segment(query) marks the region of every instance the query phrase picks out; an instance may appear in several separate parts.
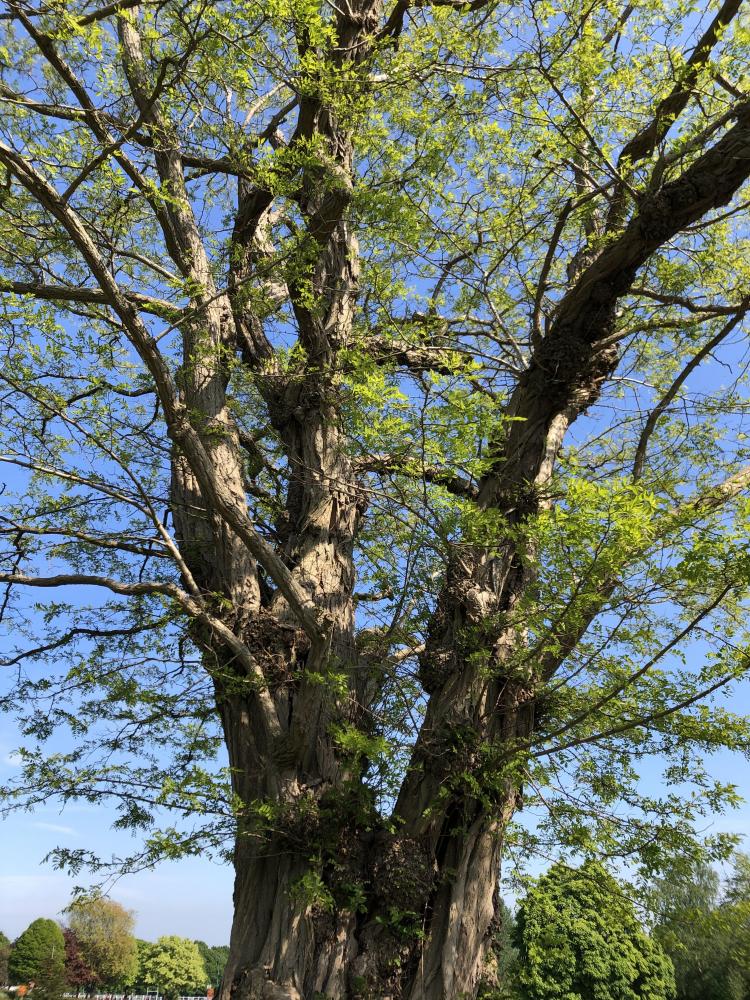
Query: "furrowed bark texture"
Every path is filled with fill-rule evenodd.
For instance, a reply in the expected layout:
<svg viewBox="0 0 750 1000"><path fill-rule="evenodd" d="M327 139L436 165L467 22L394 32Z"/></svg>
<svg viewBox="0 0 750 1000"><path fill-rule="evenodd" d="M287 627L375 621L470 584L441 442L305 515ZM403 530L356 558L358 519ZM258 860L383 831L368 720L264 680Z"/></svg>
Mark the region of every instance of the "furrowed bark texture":
<svg viewBox="0 0 750 1000"><path fill-rule="evenodd" d="M475 994L496 913L497 883L504 830L522 800L521 761L513 749L533 732L535 699L542 680L541 670L512 666L524 637L508 625L509 615L531 582L530 561L508 540L498 556L469 545L455 545L420 662L420 677L430 701L394 813L395 834L385 830L374 814L362 824L367 796L330 740L331 722L356 718L354 683L349 705L304 678L311 668L309 644L279 592L254 607L242 635L255 650L272 689L280 723L280 734L264 737L252 695L237 696L216 681L237 791L243 802L273 801L275 830L261 829L249 814L241 826L236 852L235 924L223 998L373 997L442 1000ZM273 423L289 457L291 473L285 520L280 525L285 563L331 625L331 646L323 661L353 667L353 547L362 506L361 488L341 446L340 419L329 374L350 335L357 281L356 244L342 214L352 167L350 146L320 108L302 105L298 129L322 128L336 153L332 190L311 193L304 207L320 251L311 278L322 309L312 314L290 288L302 341L311 358L306 378L292 386L273 378L259 328L238 298L233 308L244 354L258 372ZM711 209L728 201L750 171L750 111L740 106L736 125L679 178L648 197L625 227L577 278L509 401L507 431L493 443L496 460L478 489L478 506L499 511L511 527L538 510L568 426L595 401L619 359L612 339L617 304L653 250ZM268 204L250 190L240 206L240 268L253 269L262 255L262 220ZM319 851L325 893L315 900L304 893L312 848ZM405 935L384 920L393 907L418 916ZM366 900L355 911L342 888L348 882L364 886ZM461 778L468 768L476 780L469 792Z"/></svg>
<svg viewBox="0 0 750 1000"><path fill-rule="evenodd" d="M689 225L730 200L750 174L750 103L738 103L733 126L676 179L644 195L627 222L625 190L617 190L605 249L585 248L569 267L570 281L544 336L534 330L535 351L502 413L488 471L471 496L479 511L491 511L508 530L491 551L469 543L454 543L418 666L427 708L390 821L379 815L361 775L363 752L346 749L340 734L349 726L365 727L374 692L355 642L355 548L367 497L360 470L348 455L340 381L343 351L352 346L359 277L358 245L349 213L356 178L352 137L317 92L314 80L301 81L289 147L317 151L315 165L298 169L292 200L304 264L274 273L273 220L276 194L240 176L227 289L220 289L190 204L178 135L158 100L138 31L140 13L135 5L117 21L125 75L161 190L145 189L170 255L192 299L181 321L182 365L174 378L138 314L139 302L122 294L79 218L61 196L10 147L0 143L0 161L67 233L99 284L101 300L114 311L156 385L171 443L171 502L183 589L192 617L192 632L214 684L238 806L233 929L220 1000L450 1000L474 996L497 915L497 884L505 831L523 796L523 749L533 732L536 698L546 677L544 664L524 662L525 638L512 613L533 583L533 553L520 550L516 528L541 508L560 447L572 422L594 403L617 365L616 309L649 256ZM282 458L286 493L263 537L250 517L247 449L227 396L234 364L253 380ZM354 91L366 91L373 46L383 14L378 1L356 0L336 14L336 44L327 57ZM289 303L305 364L288 373L267 336L265 320L281 299ZM26 18L28 32L63 81L66 71L51 42ZM81 94L80 102L97 139L106 146L111 138ZM397 364L430 367L407 347L393 352ZM397 34L409 5L400 3L386 25ZM661 116L683 107L678 93ZM648 139L664 134L659 116ZM380 342L369 345L373 359L383 355Z"/></svg>
<svg viewBox="0 0 750 1000"><path fill-rule="evenodd" d="M513 749L531 735L541 670L512 666L524 637L508 625L509 615L531 582L531 564L509 539L493 557L471 545L455 545L420 661L420 678L430 700L389 830L378 819L349 759L332 740L332 725L355 720L362 693L352 679L349 697L335 696L319 676L334 668L355 676L353 551L364 503L362 488L346 452L333 375L339 351L350 342L358 279L357 242L346 220L353 170L351 144L325 106L305 98L299 108L296 137L325 136L331 156L330 168L305 180L299 201L315 251L306 288L286 282L308 363L303 378L286 381L274 367L272 350L241 288L263 269L271 195L241 183L230 299L207 312L216 320L198 335L234 344L254 372L290 466L285 510L277 525L280 557L320 615L327 643L314 645L279 589L269 589L237 538L209 510L182 457L175 456L174 492L184 556L201 589L224 594L232 608L231 625L254 655L272 695L277 725L270 728L254 691L239 676L231 655L209 635L200 635L215 682L237 794L243 804L235 853L235 919L221 1000L330 997L440 1000L475 995L496 913L498 875L504 832L522 798L521 761ZM563 437L573 420L594 403L619 360L613 334L617 304L648 257L681 229L730 199L750 171L750 111L741 105L735 126L678 179L646 198L625 228L577 277L508 403L506 431L493 444L494 464L478 488L478 506L500 512L510 527L539 510ZM241 500L243 459L237 435L226 412L221 369L189 362L186 401L206 414L206 441L219 474ZM395 909L417 916L403 934L384 918ZM363 25L345 21L340 28L355 40ZM353 883L365 894L354 905L346 890ZM460 777L469 768L476 780L469 791ZM197 354L186 342L186 358Z"/></svg>

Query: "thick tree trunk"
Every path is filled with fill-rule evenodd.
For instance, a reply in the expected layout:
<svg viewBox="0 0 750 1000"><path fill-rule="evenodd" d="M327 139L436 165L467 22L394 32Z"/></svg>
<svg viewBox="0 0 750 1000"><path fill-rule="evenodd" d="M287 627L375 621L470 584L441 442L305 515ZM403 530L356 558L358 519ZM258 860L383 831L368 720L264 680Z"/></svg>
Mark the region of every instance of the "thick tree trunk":
<svg viewBox="0 0 750 1000"><path fill-rule="evenodd" d="M498 878L503 834L521 798L516 771L503 770L503 754L510 759L517 740L528 735L534 715L527 688L508 678L478 673L465 648L438 693L436 688L390 825L376 815L360 782L330 744L324 726L315 729L319 752L303 758L296 747L290 757L286 752L295 714L309 715L297 700L281 740L266 739L251 696L219 696L237 795L244 804L235 849L235 914L229 959L220 1000L329 997L333 1000L436 1000L475 996L496 916ZM518 637L508 631L495 642L497 661L508 662ZM464 603L460 627L472 626ZM472 592L468 604L476 612L477 594ZM452 641L461 649L457 630Z"/></svg>
<svg viewBox="0 0 750 1000"><path fill-rule="evenodd" d="M644 260L672 234L730 196L745 175L750 114L744 106L737 127L675 181L662 188L579 275L508 402L504 428L490 447L495 461L479 486L476 503L507 523L508 535L489 546L456 545L420 659L420 678L429 703L392 817L387 822L372 806L356 752L344 751L335 734L364 714L354 639L354 550L363 494L346 451L336 373L339 352L350 344L358 275L357 246L344 214L352 192L352 144L320 101L305 96L300 103L296 137L324 136L332 163L307 177L298 202L317 254L308 274L287 281L305 367L289 380L272 370L272 349L240 293L268 251L265 227L272 196L241 184L229 310L220 299L206 334L214 345L234 343L254 376L287 461L288 489L284 516L276 526L283 563L322 621L329 645L315 648L280 590L265 588L254 563L202 501L178 454L175 458L175 518L186 561L202 592L224 596L232 610L225 622L251 652L261 670L248 677L213 635L197 635L215 683L239 808L235 864L235 913L229 961L219 1000L454 1000L475 995L496 915L499 867L504 835L522 797L524 750L534 729L534 702L544 680L543 665L524 661L525 641L513 613L533 580L533 551L519 551L520 525L542 508L557 453L570 423L599 397L600 387L616 366L615 309ZM204 445L241 504L242 460L225 402L221 368L202 369L200 336L186 336L186 402L207 414ZM351 41L366 28L365 20L346 21ZM200 558L209 544L220 557Z"/></svg>
<svg viewBox="0 0 750 1000"><path fill-rule="evenodd" d="M364 915L339 903L305 896L306 877L315 871L299 845L291 848L285 836L269 836L263 845L251 833L239 834L235 852L235 916L221 1000L290 1000L326 997L335 1000L441 1000L475 995L495 918L502 833L517 801L513 792L500 819L490 821L478 806L472 824L456 826L440 845L440 873L421 844L401 835L369 838L368 857L360 861L357 873L369 888L369 911Z"/></svg>
<svg viewBox="0 0 750 1000"><path fill-rule="evenodd" d="M347 977L356 944L354 936L355 915L344 910L333 914L317 900L313 902L304 894L305 878L312 870L303 853L295 852L284 839L270 837L262 847L253 836L240 833L235 850L235 913L230 942L230 955L221 996L245 1000L294 1000L318 996L348 997Z"/></svg>
<svg viewBox="0 0 750 1000"><path fill-rule="evenodd" d="M473 816L460 816L458 796L446 808L436 853L430 851L425 838L345 827L328 845L328 859L338 858L338 866L317 865L309 852L320 836L320 821L308 805L315 792L291 782L287 790L288 811L279 810L276 828L260 832L259 824L251 822L240 828L235 849L235 912L229 958L220 1000L266 1000L325 997L335 1000L437 1000L475 996L496 915L499 867L504 831L518 803L518 790L508 786L505 799L492 813L479 801L471 803ZM352 878L363 887L365 913L344 901ZM299 808L306 797L308 808Z"/></svg>
<svg viewBox="0 0 750 1000"><path fill-rule="evenodd" d="M543 507L558 451L570 423L595 401L618 361L617 305L652 252L715 208L727 204L750 173L750 101L737 101L733 124L704 152L685 146L686 166L674 180L644 188L626 221L624 185L616 178L606 238L581 249L569 266L570 289L561 296L545 330L533 329L531 356L498 418L499 431L484 454L490 467L475 492L478 531L484 520L506 527L506 536L453 545L418 667L427 708L391 817L379 815L363 776L371 677L357 658L354 601L355 553L365 494L348 450L346 388L349 349L368 350L373 364L383 355L378 345L357 343L353 335L359 272L355 188L353 128L365 111L375 52L402 29L410 0L398 0L384 26L381 0L352 0L334 6L329 33L298 32L298 67L272 93L294 86L297 120L293 135L274 140L289 147L266 171L252 165L255 139L243 148L226 290L193 211L178 127L158 95L171 92L172 56L154 78L153 46L140 43L137 4L116 18L125 77L134 102L127 139L152 151L153 161L138 182L155 218L190 308L175 307L184 349L175 373L135 307L145 296L124 294L87 229L68 201L89 168L62 194L11 147L0 144L8 185L20 183L67 233L101 287L69 285L70 301L110 306L153 379L172 448L170 501L176 545L156 515L161 542L182 576L181 605L211 678L228 751L236 817L234 925L220 1000L452 1000L474 996L496 917L499 868L505 833L522 798L525 756L534 727L535 701L551 670L544 662L530 662L516 611L533 581L533 552L521 529ZM259 532L251 521L242 435L227 388L237 365L242 399L251 380L260 412L245 415L252 427L269 426L276 439L270 474L286 477L287 494L258 505L259 517L277 519ZM669 126L710 51L701 40L689 70L646 127L624 149L619 162L642 160ZM275 348L263 322L283 298L289 305L282 322L297 326L293 360ZM72 84L94 138L124 165L122 142L111 145L106 116L89 107ZM25 30L63 80L70 79L54 45L24 14ZM286 205L295 251L274 252L272 213ZM715 37L740 4L727 0L712 31ZM18 100L19 110L55 114L54 106ZM391 351L392 362L409 364L410 343Z"/></svg>

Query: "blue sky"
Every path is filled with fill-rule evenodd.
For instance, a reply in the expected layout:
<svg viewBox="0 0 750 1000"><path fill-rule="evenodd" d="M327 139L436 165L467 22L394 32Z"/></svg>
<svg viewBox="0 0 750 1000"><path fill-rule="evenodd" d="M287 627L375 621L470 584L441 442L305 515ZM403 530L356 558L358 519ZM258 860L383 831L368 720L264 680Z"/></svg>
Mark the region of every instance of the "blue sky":
<svg viewBox="0 0 750 1000"><path fill-rule="evenodd" d="M113 814L106 804L100 807L82 803L69 805L62 811L55 806L14 814L0 822L0 929L11 939L17 937L33 919L41 916L59 919L75 885L89 885L84 873L73 878L41 862L44 857L55 846L92 848L106 854L119 849L132 851L133 841L128 833L111 829ZM207 941L211 945L228 944L232 911L232 873L229 866L198 859L185 859L179 862L165 863L154 870L122 877L111 889L110 896L136 913L136 935L149 940L168 933ZM18 766L13 756L14 734L9 716L0 716L0 784Z"/></svg>
<svg viewBox="0 0 750 1000"><path fill-rule="evenodd" d="M58 807L40 808L32 813L17 813L0 822L0 929L13 940L34 919L41 916L59 919L75 884L88 884L84 875L73 878L41 862L46 853L57 845L86 847L106 852L131 849L134 843L128 833L111 829L112 811L106 805L71 804L62 811ZM228 944L232 912L232 868L208 860L186 859L162 864L152 871L122 876L109 892L112 897L136 913L136 934L150 941L163 934L176 934L216 944ZM711 771L717 778L735 783L743 793L750 791L750 762L725 750L711 757ZM729 831L743 836L746 849L750 850L750 802L735 811L715 818L703 831ZM0 782L18 766L13 758L10 719L0 716ZM750 714L750 685L744 683L730 704L733 710ZM644 786L655 785L650 766L644 770ZM530 870L540 870L545 864L541 860L531 863Z"/></svg>
<svg viewBox="0 0 750 1000"><path fill-rule="evenodd" d="M17 813L0 823L0 929L13 938L38 916L58 917L70 898L73 885L86 882L84 875L69 877L41 861L54 846L89 848L107 854L120 848L125 852L134 845L128 833L111 830L112 810L106 805L72 804L62 811L54 804L31 813ZM198 858L162 864L156 870L122 877L111 889L111 896L136 913L136 933L150 940L162 934L177 934L204 940L213 945L228 942L232 908L232 875L230 867ZM713 757L710 768L718 779L735 782L741 790L750 789L750 764L738 756L723 752ZM9 716L0 716L0 783L18 767L12 753L19 740ZM750 849L750 805L744 804L739 810L715 820L712 828L743 834ZM744 684L729 707L738 712L750 712L750 692ZM643 786L655 788L654 767L647 767Z"/></svg>

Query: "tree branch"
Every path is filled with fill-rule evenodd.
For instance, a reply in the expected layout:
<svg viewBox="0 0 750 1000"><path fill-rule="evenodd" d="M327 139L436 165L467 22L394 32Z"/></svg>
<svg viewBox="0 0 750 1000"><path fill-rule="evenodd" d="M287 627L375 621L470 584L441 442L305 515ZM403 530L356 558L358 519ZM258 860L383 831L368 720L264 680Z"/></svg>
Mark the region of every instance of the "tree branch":
<svg viewBox="0 0 750 1000"><path fill-rule="evenodd" d="M585 615L579 617L573 627L556 633L556 652L541 653L539 649L530 651L530 656L538 655L540 675L546 680L550 679L573 651L615 591L628 566L623 566L617 576L610 576L602 582L594 600ZM730 502L750 487L750 464L729 477L725 481L686 501L667 513L653 541L663 539L673 526L683 523L686 516L708 514ZM639 551L635 556L640 557L645 553Z"/></svg>
<svg viewBox="0 0 750 1000"><path fill-rule="evenodd" d="M709 27L698 42L686 62L681 76L668 96L659 103L651 122L631 139L624 147L619 157L618 164L628 163L631 167L650 154L666 135L670 127L687 105L701 70L706 64L713 49L721 37L724 30L737 14L742 6L742 0L725 0Z"/></svg>
<svg viewBox="0 0 750 1000"><path fill-rule="evenodd" d="M40 300L82 303L91 303L111 306L111 300L102 289L57 285L40 284L33 282L25 282L0 279L0 292L11 292L18 295L31 296ZM123 297L141 310L173 323L179 320L182 310L168 301L122 288Z"/></svg>
<svg viewBox="0 0 750 1000"><path fill-rule="evenodd" d="M151 5L148 0L116 0L111 3L86 14L75 17L77 24L82 27L99 21L137 6L146 5L150 5L161 6L161 0L151 0Z"/></svg>
<svg viewBox="0 0 750 1000"><path fill-rule="evenodd" d="M397 367L405 368L414 373L432 371L440 374L455 375L458 369L469 366L472 362L456 363L458 351L444 346L432 345L427 342L413 345L404 340L392 339L382 336L375 335L367 338L364 347L376 363L383 365L391 364Z"/></svg>
<svg viewBox="0 0 750 1000"><path fill-rule="evenodd" d="M675 305L692 313L710 314L715 316L724 315L733 315L741 307L741 303L736 305L702 305L682 296L667 293L641 286L635 286L630 289L630 294L651 299L665 305Z"/></svg>
<svg viewBox="0 0 750 1000"><path fill-rule="evenodd" d="M38 201L49 212L62 224L89 267L122 322L131 342L152 376L163 410L169 436L184 452L206 499L225 520L245 544L253 557L264 567L287 601L304 630L315 645L327 643L328 627L324 627L318 610L308 595L293 578L289 570L272 547L256 531L246 512L239 507L239 501L219 478L196 429L192 426L185 406L180 400L170 371L155 342L134 307L123 294L102 258L77 213L63 202L56 190L16 151L0 142L0 161Z"/></svg>
<svg viewBox="0 0 750 1000"><path fill-rule="evenodd" d="M353 461L358 472L383 473L391 473L421 480L441 486L454 495L473 500L477 498L477 489L474 484L449 469L436 466L416 466L413 460L409 469L410 461L408 455L375 455L359 457Z"/></svg>
<svg viewBox="0 0 750 1000"><path fill-rule="evenodd" d="M687 708L708 697L719 689L738 677L738 671L733 671L707 687L683 700L662 710L637 718L630 719L619 725L592 735L573 740L547 749L531 753L532 758L539 758L553 755L580 746L598 742L613 736L620 735L637 728L641 728L659 721ZM746 661L750 662L750 657L746 657ZM743 671L748 668L744 666Z"/></svg>
<svg viewBox="0 0 750 1000"><path fill-rule="evenodd" d="M102 629L79 627L72 628L53 641L24 651L6 659L0 660L0 666L6 667L16 665L26 659L54 651L63 647L76 638L81 637L88 639L105 638L111 638L119 636L132 636L153 629L156 623L149 620L149 622L129 627L109 629Z"/></svg>
<svg viewBox="0 0 750 1000"><path fill-rule="evenodd" d="M245 645L224 623L210 614L200 600L191 596L176 585L168 582L146 582L128 583L104 576L84 574L60 574L48 577L30 577L23 574L0 572L0 583L38 588L54 588L67 585L101 587L122 596L136 596L161 594L171 598L191 616L209 626L227 646L246 669L249 677L255 682L255 693L262 710L262 716L271 736L276 738L283 733L278 715L261 669Z"/></svg>
<svg viewBox="0 0 750 1000"><path fill-rule="evenodd" d="M169 215L160 197L154 197L153 186L123 152L109 131L105 117L96 108L85 87L61 55L50 37L37 29L16 0L10 0L9 7L15 17L19 20L51 67L75 97L83 111L83 119L99 142L108 147L112 147L112 156L136 186L150 206L161 228L168 249L175 260L180 258Z"/></svg>
<svg viewBox="0 0 750 1000"><path fill-rule="evenodd" d="M0 582L15 585L20 585L38 588L50 588L73 585L102 587L122 596L135 596L153 594L162 594L168 596L181 603L192 600L175 585L170 583L146 582L128 583L104 576L84 574L60 574L48 577L32 577L22 574L0 572Z"/></svg>
<svg viewBox="0 0 750 1000"><path fill-rule="evenodd" d="M121 538L115 538L93 535L72 529L57 529L37 528L31 525L19 523L13 523L8 527L0 527L0 535L12 535L58 536L75 541L79 541L96 547L113 550L124 551L143 556L158 558L165 558L167 554L163 551L155 551L153 546L164 547L164 542L156 538L149 540L146 546L127 541Z"/></svg>
<svg viewBox="0 0 750 1000"><path fill-rule="evenodd" d="M641 433L634 458L632 475L634 482L641 478L645 462L648 444L658 422L689 376L712 351L731 333L744 317L750 307L750 300L746 300L737 312L688 362L650 413Z"/></svg>

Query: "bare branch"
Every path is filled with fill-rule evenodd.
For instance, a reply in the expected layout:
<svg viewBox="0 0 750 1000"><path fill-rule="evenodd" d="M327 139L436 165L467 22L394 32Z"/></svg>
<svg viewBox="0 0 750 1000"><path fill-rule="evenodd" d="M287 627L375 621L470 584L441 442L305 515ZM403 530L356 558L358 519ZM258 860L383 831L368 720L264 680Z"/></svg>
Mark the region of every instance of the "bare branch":
<svg viewBox="0 0 750 1000"><path fill-rule="evenodd" d="M559 241L568 218L574 206L573 200L569 198L564 205L558 217L550 239L548 247L538 280L532 312L532 346L536 349L541 343L543 335L541 319L543 299L547 288L547 282Z"/></svg>
<svg viewBox="0 0 750 1000"><path fill-rule="evenodd" d="M746 300L737 312L686 364L651 412L641 433L634 458L632 474L634 481L638 480L643 472L648 444L659 420L691 374L712 351L730 334L746 315L750 304L750 300Z"/></svg>
<svg viewBox="0 0 750 1000"><path fill-rule="evenodd" d="M83 15L76 17L77 24L83 27L140 5L149 6L149 0L114 0L116 1ZM156 0L155 5L153 0L151 0L151 5L160 6L160 0Z"/></svg>
<svg viewBox="0 0 750 1000"><path fill-rule="evenodd" d="M74 573L70 574L60 574L48 577L33 577L22 574L0 572L0 582L37 588L52 588L69 585L102 587L120 595L129 596L136 596L154 594L162 594L168 596L181 603L185 599L189 600L188 596L174 584L148 581L129 583L104 576Z"/></svg>
<svg viewBox="0 0 750 1000"><path fill-rule="evenodd" d="M410 461L408 455L375 455L360 457L354 460L355 468L361 472L396 474L441 486L454 495L473 500L477 498L477 488L468 480L448 469L435 466L426 466Z"/></svg>
<svg viewBox="0 0 750 1000"><path fill-rule="evenodd" d="M741 308L741 303L734 305L726 305L712 304L702 305L682 296L666 293L640 286L633 286L630 290L630 294L651 299L665 305L675 305L692 313L701 313L713 316L732 315Z"/></svg>
<svg viewBox="0 0 750 1000"><path fill-rule="evenodd" d="M34 297L41 300L82 303L92 303L111 306L111 300L101 288L91 288L72 286L39 284L31 282L12 281L0 278L0 292L11 292L15 294ZM128 289L121 289L123 297L144 312L157 316L170 322L178 321L182 310L169 301L142 294Z"/></svg>
<svg viewBox="0 0 750 1000"><path fill-rule="evenodd" d="M673 123L687 105L700 72L707 62L713 49L721 37L724 30L737 14L742 6L742 0L725 0L712 22L699 41L686 61L681 75L669 95L658 104L652 121L625 145L619 157L619 163L632 166L651 153L665 136Z"/></svg>

